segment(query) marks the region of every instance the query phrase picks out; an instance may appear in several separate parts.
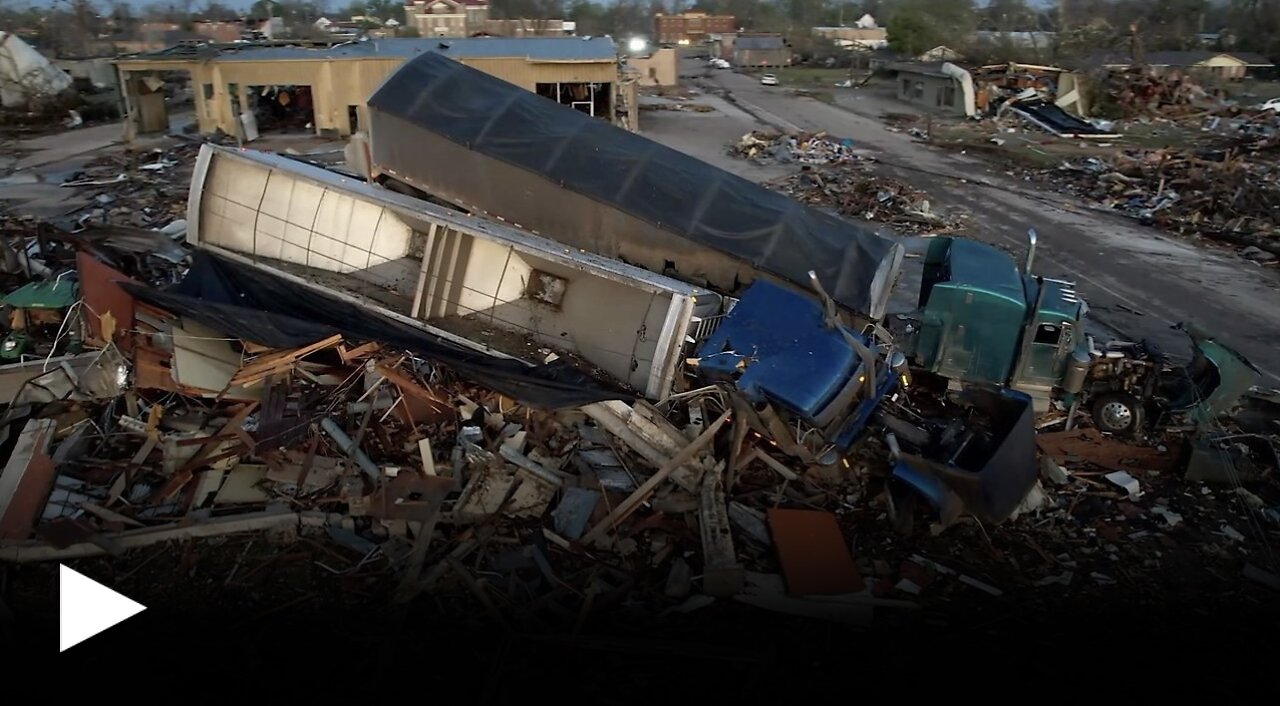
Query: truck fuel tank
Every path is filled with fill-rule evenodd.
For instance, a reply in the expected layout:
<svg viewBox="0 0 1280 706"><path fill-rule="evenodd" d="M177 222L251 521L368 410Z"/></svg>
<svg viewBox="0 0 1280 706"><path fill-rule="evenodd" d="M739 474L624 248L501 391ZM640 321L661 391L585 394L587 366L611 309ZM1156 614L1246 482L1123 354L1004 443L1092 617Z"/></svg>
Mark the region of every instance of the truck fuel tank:
<svg viewBox="0 0 1280 706"><path fill-rule="evenodd" d="M1061 387L1064 392L1071 394L1079 393L1082 389L1092 364L1092 357L1085 350L1075 350L1068 360Z"/></svg>

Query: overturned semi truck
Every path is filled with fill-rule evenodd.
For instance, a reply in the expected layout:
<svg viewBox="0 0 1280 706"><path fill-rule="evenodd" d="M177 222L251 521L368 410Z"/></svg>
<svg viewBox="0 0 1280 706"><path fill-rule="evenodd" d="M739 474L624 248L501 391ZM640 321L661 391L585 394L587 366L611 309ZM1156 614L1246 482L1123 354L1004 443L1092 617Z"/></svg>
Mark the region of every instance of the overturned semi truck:
<svg viewBox="0 0 1280 706"><path fill-rule="evenodd" d="M845 457L876 419L910 409L908 361L882 325L904 253L900 243L657 143L437 55L428 52L405 63L370 97L368 145L364 149L370 179L391 189L474 213L496 217L568 246L635 265L723 294L725 305L719 317L704 320L689 340L695 349L685 364L694 379L730 388L740 416L802 463L832 464ZM1030 434L1030 397L1014 391L999 397L1001 421L966 443L964 455L934 443L908 444L899 462L946 453L933 467L954 469L958 477L983 475L984 484L1020 498L1034 481L1034 456L1020 444L1017 462L1001 451L1009 440ZM999 521L1007 502L976 508L984 517Z"/></svg>

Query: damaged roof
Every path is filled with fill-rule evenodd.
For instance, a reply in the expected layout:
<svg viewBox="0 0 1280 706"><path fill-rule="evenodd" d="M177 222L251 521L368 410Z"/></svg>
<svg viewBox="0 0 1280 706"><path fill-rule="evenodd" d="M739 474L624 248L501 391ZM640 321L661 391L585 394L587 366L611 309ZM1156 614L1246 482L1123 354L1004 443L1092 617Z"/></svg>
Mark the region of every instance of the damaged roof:
<svg viewBox="0 0 1280 706"><path fill-rule="evenodd" d="M608 36L592 37L541 37L393 38L371 39L341 43L330 46L271 45L251 44L209 45L202 47L174 47L156 52L127 57L132 60L163 59L194 57L220 62L253 61L343 60L374 58L409 58L426 53L436 53L455 58L523 58L530 61L615 61L617 53L614 41Z"/></svg>

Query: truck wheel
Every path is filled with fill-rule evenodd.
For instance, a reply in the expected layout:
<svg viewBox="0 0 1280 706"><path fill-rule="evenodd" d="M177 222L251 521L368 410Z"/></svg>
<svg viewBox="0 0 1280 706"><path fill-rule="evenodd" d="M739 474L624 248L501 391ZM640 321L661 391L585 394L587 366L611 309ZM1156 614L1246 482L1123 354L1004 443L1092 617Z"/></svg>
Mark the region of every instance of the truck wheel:
<svg viewBox="0 0 1280 706"><path fill-rule="evenodd" d="M1132 436L1142 427L1143 409L1137 398L1125 392L1112 392L1100 396L1095 402L1092 408L1092 419L1099 430L1121 436Z"/></svg>

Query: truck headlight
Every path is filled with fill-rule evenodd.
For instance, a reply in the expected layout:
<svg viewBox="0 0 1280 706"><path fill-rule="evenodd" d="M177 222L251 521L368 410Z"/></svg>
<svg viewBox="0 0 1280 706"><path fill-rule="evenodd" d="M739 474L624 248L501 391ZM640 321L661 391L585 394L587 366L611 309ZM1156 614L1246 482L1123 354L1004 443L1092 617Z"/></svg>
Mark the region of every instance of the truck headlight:
<svg viewBox="0 0 1280 706"><path fill-rule="evenodd" d="M9 352L13 350L17 347L17 341L9 340L4 342L2 348L4 352Z"/></svg>

